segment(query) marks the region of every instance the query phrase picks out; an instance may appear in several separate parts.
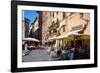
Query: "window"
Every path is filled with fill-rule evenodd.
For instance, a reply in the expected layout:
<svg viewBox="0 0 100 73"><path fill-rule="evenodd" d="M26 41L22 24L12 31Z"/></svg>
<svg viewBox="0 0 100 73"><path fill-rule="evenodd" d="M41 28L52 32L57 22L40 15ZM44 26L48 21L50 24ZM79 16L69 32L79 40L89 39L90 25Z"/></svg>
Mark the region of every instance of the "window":
<svg viewBox="0 0 100 73"><path fill-rule="evenodd" d="M52 15L54 18L54 11Z"/></svg>
<svg viewBox="0 0 100 73"><path fill-rule="evenodd" d="M61 27L63 28L63 32L65 32L65 26Z"/></svg>
<svg viewBox="0 0 100 73"><path fill-rule="evenodd" d="M64 11L63 14L63 20L66 16L65 12Z"/></svg>
<svg viewBox="0 0 100 73"><path fill-rule="evenodd" d="M58 14L58 12L55 13Z"/></svg>
<svg viewBox="0 0 100 73"><path fill-rule="evenodd" d="M76 13L72 12L69 14L72 15Z"/></svg>
<svg viewBox="0 0 100 73"><path fill-rule="evenodd" d="M80 13L80 16L83 17L83 13Z"/></svg>

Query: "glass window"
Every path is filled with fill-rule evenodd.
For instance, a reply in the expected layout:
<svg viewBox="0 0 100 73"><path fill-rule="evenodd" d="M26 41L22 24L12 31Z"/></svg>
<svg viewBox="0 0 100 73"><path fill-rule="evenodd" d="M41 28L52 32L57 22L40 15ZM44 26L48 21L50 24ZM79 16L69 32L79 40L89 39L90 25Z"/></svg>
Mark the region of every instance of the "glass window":
<svg viewBox="0 0 100 73"><path fill-rule="evenodd" d="M64 11L63 14L63 20L66 16L65 12Z"/></svg>
<svg viewBox="0 0 100 73"><path fill-rule="evenodd" d="M55 13L58 14L58 12Z"/></svg>
<svg viewBox="0 0 100 73"><path fill-rule="evenodd" d="M63 32L65 32L65 26L63 26Z"/></svg>
<svg viewBox="0 0 100 73"><path fill-rule="evenodd" d="M54 17L54 11L52 16Z"/></svg>

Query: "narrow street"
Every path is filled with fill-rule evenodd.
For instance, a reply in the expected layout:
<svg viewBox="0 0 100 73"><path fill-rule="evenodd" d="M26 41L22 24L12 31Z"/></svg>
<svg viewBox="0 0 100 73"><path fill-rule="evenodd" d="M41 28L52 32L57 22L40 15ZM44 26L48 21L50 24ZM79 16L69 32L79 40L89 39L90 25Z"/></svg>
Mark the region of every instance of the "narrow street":
<svg viewBox="0 0 100 73"><path fill-rule="evenodd" d="M31 51L27 56L23 56L22 58L23 62L27 62L40 61L48 61L52 60L48 53L47 53L46 49L35 49Z"/></svg>

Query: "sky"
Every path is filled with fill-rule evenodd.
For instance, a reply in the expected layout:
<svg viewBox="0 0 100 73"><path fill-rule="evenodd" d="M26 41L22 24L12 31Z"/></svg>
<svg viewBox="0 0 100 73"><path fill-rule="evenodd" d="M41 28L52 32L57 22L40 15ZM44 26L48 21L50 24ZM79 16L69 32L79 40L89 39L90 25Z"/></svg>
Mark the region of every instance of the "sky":
<svg viewBox="0 0 100 73"><path fill-rule="evenodd" d="M38 14L36 11L32 10L24 10L24 17L29 19L31 22L31 23L34 22L35 18L39 15Z"/></svg>

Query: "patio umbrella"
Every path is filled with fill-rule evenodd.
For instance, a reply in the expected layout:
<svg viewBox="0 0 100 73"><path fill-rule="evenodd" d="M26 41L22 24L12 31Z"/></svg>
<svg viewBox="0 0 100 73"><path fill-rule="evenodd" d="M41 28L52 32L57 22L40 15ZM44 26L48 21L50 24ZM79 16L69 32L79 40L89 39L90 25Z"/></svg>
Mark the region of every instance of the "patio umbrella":
<svg viewBox="0 0 100 73"><path fill-rule="evenodd" d="M31 41L36 42L40 42L38 39L34 38L27 37L29 38L24 38L23 41Z"/></svg>

